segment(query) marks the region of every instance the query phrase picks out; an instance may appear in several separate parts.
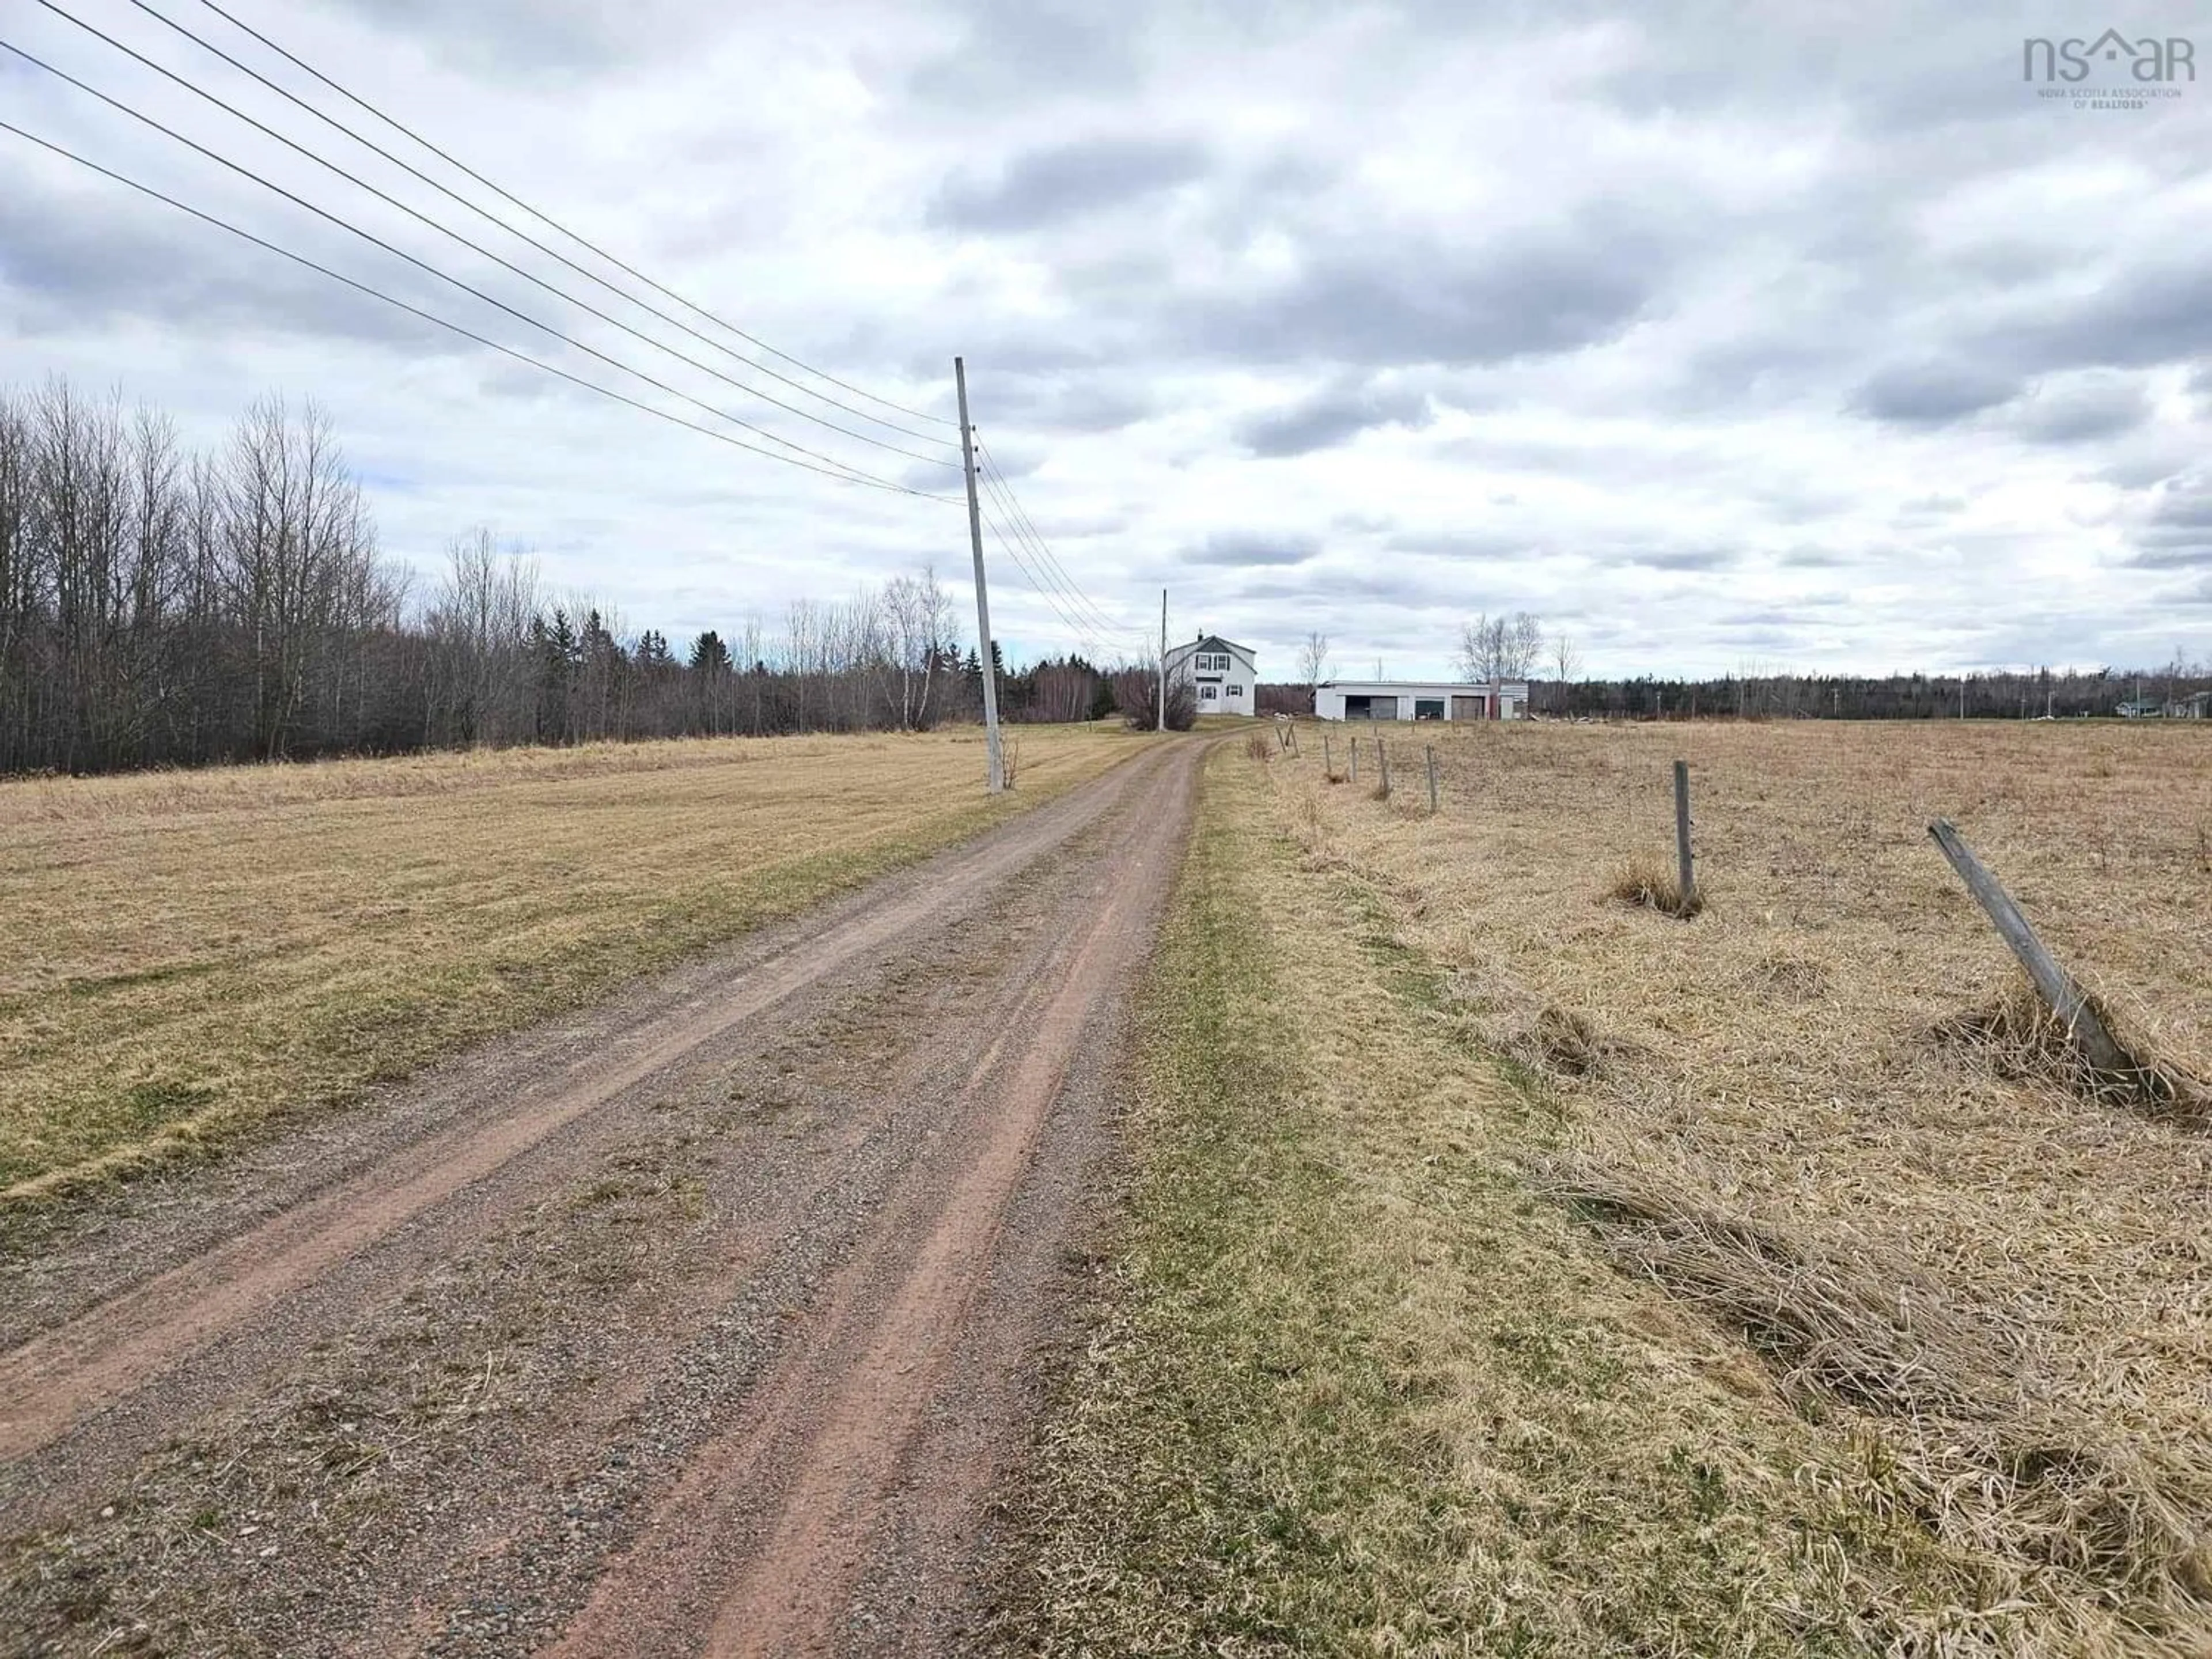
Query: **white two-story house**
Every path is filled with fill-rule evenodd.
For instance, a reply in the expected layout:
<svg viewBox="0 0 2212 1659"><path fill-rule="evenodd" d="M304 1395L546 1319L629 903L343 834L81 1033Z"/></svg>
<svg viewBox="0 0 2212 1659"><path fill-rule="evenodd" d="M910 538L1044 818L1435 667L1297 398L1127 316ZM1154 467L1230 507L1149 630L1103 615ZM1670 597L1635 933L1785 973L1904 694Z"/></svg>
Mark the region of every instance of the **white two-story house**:
<svg viewBox="0 0 2212 1659"><path fill-rule="evenodd" d="M1170 684L1180 679L1192 684L1198 714L1230 714L1252 715L1256 712L1257 679L1254 650L1213 635L1200 635L1194 641L1171 647L1166 653L1164 667Z"/></svg>

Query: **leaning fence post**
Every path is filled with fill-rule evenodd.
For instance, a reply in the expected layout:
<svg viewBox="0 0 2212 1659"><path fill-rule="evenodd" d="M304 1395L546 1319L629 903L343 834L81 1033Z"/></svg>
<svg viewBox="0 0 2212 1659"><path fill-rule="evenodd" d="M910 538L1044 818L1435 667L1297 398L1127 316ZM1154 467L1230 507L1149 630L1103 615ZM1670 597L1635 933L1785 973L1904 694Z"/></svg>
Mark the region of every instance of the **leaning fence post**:
<svg viewBox="0 0 2212 1659"><path fill-rule="evenodd" d="M1685 915L1695 908L1695 890L1691 833L1690 793L1686 763L1678 759L1674 763L1676 830L1680 904Z"/></svg>
<svg viewBox="0 0 2212 1659"><path fill-rule="evenodd" d="M2045 1004L2063 1024L2094 1066L2101 1072L2134 1078L2140 1085L2155 1089L2155 1085L2142 1067L2109 1033L2079 986L2042 944L2009 895L1965 843L1950 821L1938 817L1929 822L1929 833L2028 975Z"/></svg>
<svg viewBox="0 0 2212 1659"><path fill-rule="evenodd" d="M1425 750L1428 788L1431 814L1435 814L1438 809L1437 777L1437 766L1433 745L1426 745Z"/></svg>

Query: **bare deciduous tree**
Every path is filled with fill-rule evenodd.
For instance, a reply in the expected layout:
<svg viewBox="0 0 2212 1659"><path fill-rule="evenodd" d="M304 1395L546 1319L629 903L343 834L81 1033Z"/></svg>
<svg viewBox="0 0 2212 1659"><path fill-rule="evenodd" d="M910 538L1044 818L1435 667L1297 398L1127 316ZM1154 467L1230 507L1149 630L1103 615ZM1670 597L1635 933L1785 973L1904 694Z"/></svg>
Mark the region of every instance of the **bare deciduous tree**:
<svg viewBox="0 0 2212 1659"><path fill-rule="evenodd" d="M1300 647L1297 656L1297 671L1299 678L1310 692L1322 679L1328 659L1329 641L1327 635L1317 630L1310 632Z"/></svg>
<svg viewBox="0 0 2212 1659"><path fill-rule="evenodd" d="M1459 672L1468 680L1524 679L1535 670L1542 653L1542 634L1540 621L1529 612L1522 611L1511 617L1480 613L1474 620L1462 624L1455 662Z"/></svg>
<svg viewBox="0 0 2212 1659"><path fill-rule="evenodd" d="M1552 643L1552 666L1558 690L1556 695L1556 711L1562 714L1569 712L1569 687L1580 675L1583 665L1582 653L1572 639L1563 630L1555 635Z"/></svg>

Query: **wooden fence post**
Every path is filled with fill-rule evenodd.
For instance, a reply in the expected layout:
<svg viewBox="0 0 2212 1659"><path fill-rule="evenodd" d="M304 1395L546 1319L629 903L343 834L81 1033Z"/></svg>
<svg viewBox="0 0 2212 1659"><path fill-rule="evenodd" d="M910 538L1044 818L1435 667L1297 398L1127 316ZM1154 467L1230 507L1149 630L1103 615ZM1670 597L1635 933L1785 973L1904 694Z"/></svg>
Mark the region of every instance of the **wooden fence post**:
<svg viewBox="0 0 2212 1659"><path fill-rule="evenodd" d="M1356 736L1349 738L1350 748L1349 781L1356 787L1358 781L1358 743Z"/></svg>
<svg viewBox="0 0 2212 1659"><path fill-rule="evenodd" d="M1427 745L1425 749L1428 787L1431 815L1435 814L1438 809L1437 771L1433 745Z"/></svg>
<svg viewBox="0 0 2212 1659"><path fill-rule="evenodd" d="M2113 1038L2069 974L2052 957L2004 889L1961 840L1954 826L1944 818L1931 820L1929 832L2028 975L2045 1004L2063 1024L2097 1070L2130 1079L2154 1093L2158 1091L2153 1077Z"/></svg>
<svg viewBox="0 0 2212 1659"><path fill-rule="evenodd" d="M1334 775L1330 734L1325 731L1323 734L1324 739L1324 781L1333 779Z"/></svg>
<svg viewBox="0 0 2212 1659"><path fill-rule="evenodd" d="M1676 830L1680 906L1686 915L1695 908L1695 887L1691 835L1690 793L1686 763L1678 759L1674 764Z"/></svg>
<svg viewBox="0 0 2212 1659"><path fill-rule="evenodd" d="M1389 793L1389 777L1386 750L1383 738L1378 734L1376 740L1381 792L1386 798Z"/></svg>

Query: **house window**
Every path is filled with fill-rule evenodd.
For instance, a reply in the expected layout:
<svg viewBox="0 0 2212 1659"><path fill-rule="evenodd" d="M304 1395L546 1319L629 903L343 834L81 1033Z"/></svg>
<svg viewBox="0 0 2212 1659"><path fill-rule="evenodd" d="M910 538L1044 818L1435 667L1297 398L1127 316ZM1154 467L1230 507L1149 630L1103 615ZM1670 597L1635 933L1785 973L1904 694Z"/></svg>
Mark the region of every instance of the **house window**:
<svg viewBox="0 0 2212 1659"><path fill-rule="evenodd" d="M1226 672L1230 666L1230 657L1225 653L1200 653L1195 657L1197 672Z"/></svg>
<svg viewBox="0 0 2212 1659"><path fill-rule="evenodd" d="M1243 689L1240 684L1231 684L1226 687L1227 694L1231 698L1241 696Z"/></svg>
<svg viewBox="0 0 2212 1659"><path fill-rule="evenodd" d="M1200 686L1200 697L1201 701L1216 701L1216 688L1213 684L1206 684Z"/></svg>

